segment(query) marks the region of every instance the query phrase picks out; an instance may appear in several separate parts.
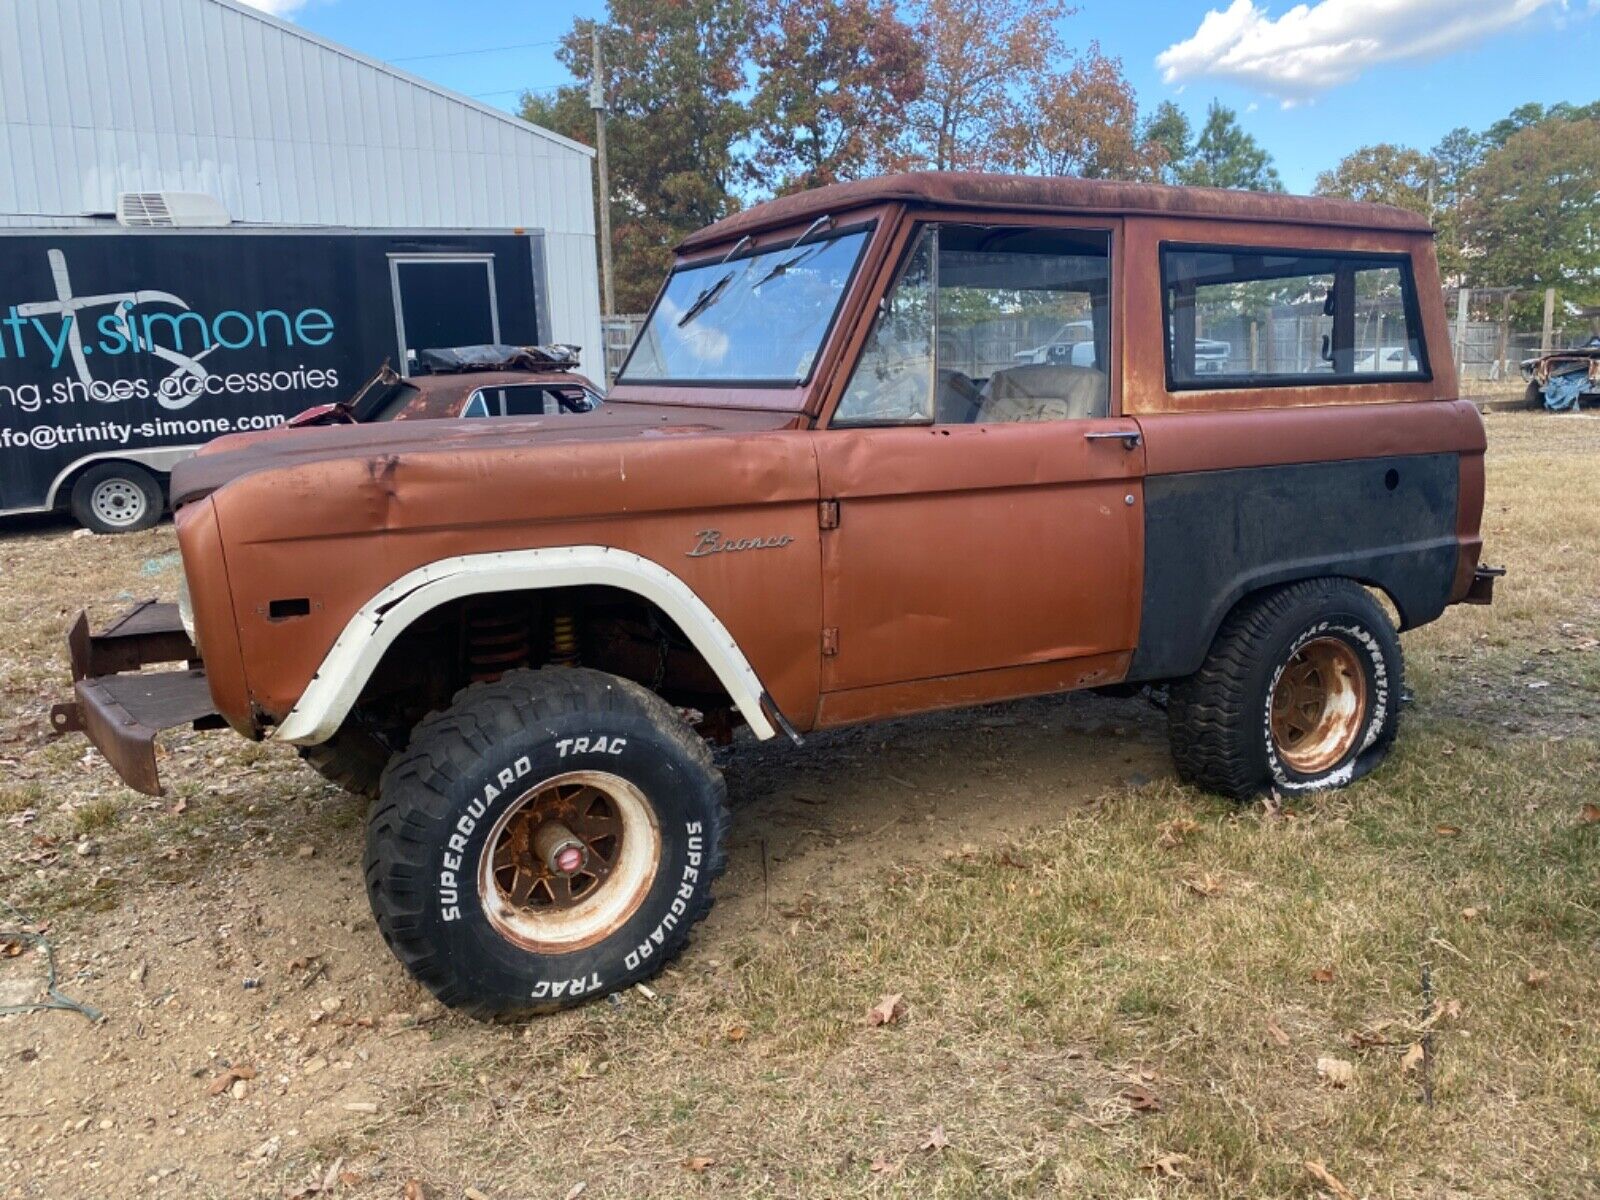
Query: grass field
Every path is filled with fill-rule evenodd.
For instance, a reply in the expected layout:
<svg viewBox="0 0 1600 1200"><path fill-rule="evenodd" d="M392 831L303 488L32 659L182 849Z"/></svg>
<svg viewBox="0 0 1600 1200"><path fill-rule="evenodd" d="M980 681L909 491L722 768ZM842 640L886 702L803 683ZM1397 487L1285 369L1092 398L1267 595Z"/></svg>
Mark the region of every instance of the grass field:
<svg viewBox="0 0 1600 1200"><path fill-rule="evenodd" d="M218 735L177 737L162 767L175 792L158 803L120 789L80 740L47 741L44 715L66 676L60 631L85 598L99 614L177 585L170 530L104 541L41 528L1 543L0 895L51 925L66 990L107 1010L101 1026L61 1012L0 1019L0 1196L400 1195L412 1179L431 1197L850 1196L1582 1197L1600 1194L1600 619L1600 418L1491 414L1486 557L1510 568L1492 608L1460 608L1404 638L1413 697L1390 765L1347 791L1283 805L1234 806L1177 785L1164 756L1162 716L1144 703L1069 696L821 736L803 753L742 742L725 755L738 831L721 903L686 956L645 993L522 1024L482 1027L444 1013L406 980L370 927L359 885L360 810L282 752ZM0 959L0 986L37 977L37 954ZM251 1076L211 1096L210 1081L244 1063ZM901 994L894 1021L873 1026L868 1010Z"/></svg>

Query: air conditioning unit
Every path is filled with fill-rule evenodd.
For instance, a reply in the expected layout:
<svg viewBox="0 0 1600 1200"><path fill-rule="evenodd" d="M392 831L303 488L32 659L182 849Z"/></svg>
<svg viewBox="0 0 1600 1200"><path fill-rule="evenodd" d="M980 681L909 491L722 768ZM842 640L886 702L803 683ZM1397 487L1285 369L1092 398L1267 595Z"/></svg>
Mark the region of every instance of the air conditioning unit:
<svg viewBox="0 0 1600 1200"><path fill-rule="evenodd" d="M231 224L231 217L221 201L205 193L162 191L120 193L117 198L116 217L118 224L130 228L193 228L224 227Z"/></svg>

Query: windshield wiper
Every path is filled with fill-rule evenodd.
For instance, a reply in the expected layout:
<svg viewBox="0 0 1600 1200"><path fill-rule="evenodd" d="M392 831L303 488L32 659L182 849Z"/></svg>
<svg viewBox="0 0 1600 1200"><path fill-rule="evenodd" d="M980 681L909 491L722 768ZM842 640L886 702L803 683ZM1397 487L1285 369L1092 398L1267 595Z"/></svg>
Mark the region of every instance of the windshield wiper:
<svg viewBox="0 0 1600 1200"><path fill-rule="evenodd" d="M702 291L685 311L676 323L679 328L684 327L713 303L721 294L733 277L733 272L729 271Z"/></svg>
<svg viewBox="0 0 1600 1200"><path fill-rule="evenodd" d="M820 243L819 246L788 259L781 261L752 286L757 287L785 273L805 260L806 256L821 249ZM828 214L824 214L813 221L788 248L792 250L819 228L830 228L834 219Z"/></svg>

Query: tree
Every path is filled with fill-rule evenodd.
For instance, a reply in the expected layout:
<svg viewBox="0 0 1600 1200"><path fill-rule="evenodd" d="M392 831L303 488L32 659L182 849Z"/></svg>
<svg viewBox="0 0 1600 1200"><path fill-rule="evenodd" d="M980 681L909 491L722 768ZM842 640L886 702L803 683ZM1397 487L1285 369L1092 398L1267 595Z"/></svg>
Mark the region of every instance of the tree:
<svg viewBox="0 0 1600 1200"><path fill-rule="evenodd" d="M1143 137L1146 145L1159 150L1163 160L1158 168L1162 182L1178 183L1180 170L1192 152L1192 129L1188 119L1173 101L1162 100L1144 126Z"/></svg>
<svg viewBox="0 0 1600 1200"><path fill-rule="evenodd" d="M1600 304L1600 115L1571 119L1547 116L1509 134L1502 145L1489 150L1466 178L1462 203L1463 238L1473 251L1467 262L1469 282L1480 286L1518 286L1530 294L1518 301L1524 318L1534 317L1543 288L1556 287L1564 301L1586 306Z"/></svg>
<svg viewBox="0 0 1600 1200"><path fill-rule="evenodd" d="M750 131L749 111L737 96L746 86L744 67L751 41L751 24L744 0L609 0L607 19L601 26L606 72L605 89L609 110L608 137L617 306L623 311L640 311L649 304L671 260L671 247L686 234L738 209L739 148ZM563 39L558 57L578 82L548 98L525 95L521 110L523 118L589 144L593 139L593 117L587 107L587 87L591 69L588 21L579 21Z"/></svg>
<svg viewBox="0 0 1600 1200"><path fill-rule="evenodd" d="M1236 113L1214 99L1208 110L1207 119L1190 153L1178 166L1177 175L1180 182L1190 185L1272 192L1282 192L1284 188L1269 154L1238 123Z"/></svg>
<svg viewBox="0 0 1600 1200"><path fill-rule="evenodd" d="M1441 203L1440 164L1436 159L1412 148L1386 143L1363 147L1346 156L1334 169L1319 173L1314 188L1315 194L1390 205L1418 213L1434 223L1438 258L1442 274L1449 279L1460 271L1459 223L1454 207Z"/></svg>
<svg viewBox="0 0 1600 1200"><path fill-rule="evenodd" d="M751 108L757 145L749 164L751 178L761 189L780 194L896 168L906 157L904 110L922 94L924 61L913 30L896 15L890 0L757 0L752 60L758 76Z"/></svg>
<svg viewBox="0 0 1600 1200"><path fill-rule="evenodd" d="M914 12L917 38L927 54L924 91L907 111L907 124L921 162L936 170L980 170L1003 163L1007 154L1015 152L1003 135L1019 121L1019 91L1029 81L1040 77L1064 54L1055 24L1071 12L1061 0L917 0Z"/></svg>
<svg viewBox="0 0 1600 1200"><path fill-rule="evenodd" d="M1122 72L1120 60L1102 55L1098 43L1091 42L1085 53L1074 57L1066 70L1050 70L1037 75L1016 104L1010 122L1002 132L1002 163L1007 169L1050 175L1076 175L1088 178L1148 179L1156 177L1165 158L1165 149L1150 143L1139 127L1136 95Z"/></svg>

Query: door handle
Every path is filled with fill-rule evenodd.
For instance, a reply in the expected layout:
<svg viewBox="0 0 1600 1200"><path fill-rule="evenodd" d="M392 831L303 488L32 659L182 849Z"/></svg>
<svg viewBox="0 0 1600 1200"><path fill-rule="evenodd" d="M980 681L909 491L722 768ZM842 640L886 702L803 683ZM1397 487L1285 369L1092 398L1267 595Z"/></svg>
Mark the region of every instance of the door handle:
<svg viewBox="0 0 1600 1200"><path fill-rule="evenodd" d="M1110 440L1114 439L1122 441L1124 449L1130 451L1138 447L1142 441L1142 434L1137 430L1125 431L1098 431L1088 432L1084 434L1085 439L1091 441Z"/></svg>

